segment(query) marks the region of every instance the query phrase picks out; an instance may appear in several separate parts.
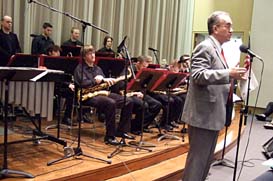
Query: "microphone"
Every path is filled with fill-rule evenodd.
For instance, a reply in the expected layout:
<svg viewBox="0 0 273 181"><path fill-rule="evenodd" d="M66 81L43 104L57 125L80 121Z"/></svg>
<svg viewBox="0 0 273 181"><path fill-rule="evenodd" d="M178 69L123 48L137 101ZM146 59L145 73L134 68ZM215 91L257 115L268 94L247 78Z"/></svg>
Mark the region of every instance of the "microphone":
<svg viewBox="0 0 273 181"><path fill-rule="evenodd" d="M117 48L117 52L120 53L121 52L123 47L124 47L125 41L127 37L126 35L124 38Z"/></svg>
<svg viewBox="0 0 273 181"><path fill-rule="evenodd" d="M32 3L34 1L32 0L28 0L28 3Z"/></svg>
<svg viewBox="0 0 273 181"><path fill-rule="evenodd" d="M256 54L247 47L245 45L241 45L240 48L240 50L241 52L249 54L251 57L255 57L261 60L262 60L262 58Z"/></svg>
<svg viewBox="0 0 273 181"><path fill-rule="evenodd" d="M153 48L149 47L148 49L152 51L158 51L156 52L160 51Z"/></svg>

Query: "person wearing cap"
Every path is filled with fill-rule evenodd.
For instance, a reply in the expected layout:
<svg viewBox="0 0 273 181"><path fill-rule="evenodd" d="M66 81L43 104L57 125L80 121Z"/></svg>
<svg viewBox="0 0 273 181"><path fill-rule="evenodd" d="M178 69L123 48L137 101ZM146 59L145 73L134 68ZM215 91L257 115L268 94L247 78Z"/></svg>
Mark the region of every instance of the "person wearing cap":
<svg viewBox="0 0 273 181"><path fill-rule="evenodd" d="M186 54L185 54L181 56L180 57L178 61L178 63L181 63L182 64L181 68L181 72L190 72L190 56Z"/></svg>

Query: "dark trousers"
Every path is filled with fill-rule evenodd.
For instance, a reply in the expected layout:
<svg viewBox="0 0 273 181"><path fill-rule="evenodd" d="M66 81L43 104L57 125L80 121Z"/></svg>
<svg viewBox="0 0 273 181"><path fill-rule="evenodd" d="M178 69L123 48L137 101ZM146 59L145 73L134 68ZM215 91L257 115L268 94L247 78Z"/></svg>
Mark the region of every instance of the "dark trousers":
<svg viewBox="0 0 273 181"><path fill-rule="evenodd" d="M160 111L161 107L162 107L161 103L150 96L148 95L145 96L144 105L144 114L143 127L146 128L151 124ZM143 104L143 100L135 96L133 96L131 97L134 103L133 113L137 116L135 118L131 123L131 130L134 131L140 131L142 127L142 118Z"/></svg>
<svg viewBox="0 0 273 181"><path fill-rule="evenodd" d="M72 111L73 107L74 97L75 97L74 92L68 86L69 83L65 84L57 83L55 89L55 94L59 100L61 97L65 98L65 108L64 119L71 118ZM57 102L57 105L60 110L60 104L59 106Z"/></svg>
<svg viewBox="0 0 273 181"><path fill-rule="evenodd" d="M266 107L264 114L266 115L266 117L270 116L273 112L273 102L269 102Z"/></svg>
<svg viewBox="0 0 273 181"><path fill-rule="evenodd" d="M115 93L110 93L110 95L108 96L96 96L87 100L83 102L83 105L86 105L91 106L96 108L101 111L100 112L105 114L106 128L106 136L115 136L117 132L128 132L130 131L131 123L131 118L132 114L133 104L132 100L129 98L126 99L126 103L124 105L124 97ZM121 112L120 119L117 130L116 129L115 117L116 111L117 108L122 109Z"/></svg>

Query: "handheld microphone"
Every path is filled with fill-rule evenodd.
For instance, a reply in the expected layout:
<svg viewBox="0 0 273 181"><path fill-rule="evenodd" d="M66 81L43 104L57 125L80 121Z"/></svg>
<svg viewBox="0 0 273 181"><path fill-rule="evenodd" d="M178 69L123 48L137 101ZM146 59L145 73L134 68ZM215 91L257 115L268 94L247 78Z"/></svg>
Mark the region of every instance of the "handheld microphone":
<svg viewBox="0 0 273 181"><path fill-rule="evenodd" d="M158 51L156 52L160 51L153 48L149 47L148 49L152 51Z"/></svg>
<svg viewBox="0 0 273 181"><path fill-rule="evenodd" d="M247 47L245 45L241 45L240 48L240 50L241 52L249 54L251 57L255 57L261 60L262 60L262 58L256 54Z"/></svg>
<svg viewBox="0 0 273 181"><path fill-rule="evenodd" d="M117 48L117 52L120 53L121 52L123 47L124 47L125 41L127 37L126 35L124 38Z"/></svg>

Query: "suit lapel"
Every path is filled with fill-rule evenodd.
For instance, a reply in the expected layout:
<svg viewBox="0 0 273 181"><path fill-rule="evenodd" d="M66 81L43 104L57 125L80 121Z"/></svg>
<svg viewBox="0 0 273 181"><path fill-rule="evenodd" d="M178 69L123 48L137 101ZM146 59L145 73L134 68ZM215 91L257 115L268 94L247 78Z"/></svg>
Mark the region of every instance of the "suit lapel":
<svg viewBox="0 0 273 181"><path fill-rule="evenodd" d="M229 68L226 62L226 59L225 61L221 54L221 52L219 52L218 48L217 50L217 46L214 41L210 38L209 39L210 41L213 46L216 53L218 57L226 70L227 69Z"/></svg>

